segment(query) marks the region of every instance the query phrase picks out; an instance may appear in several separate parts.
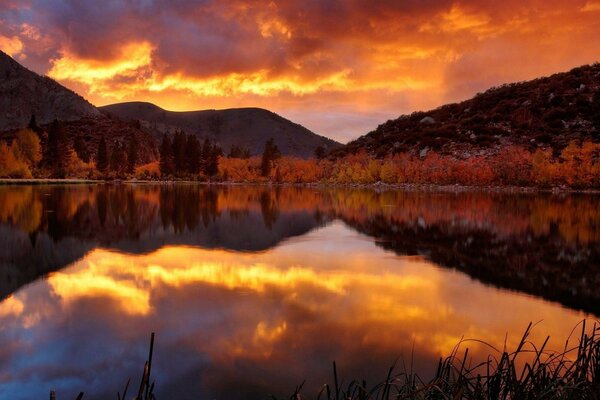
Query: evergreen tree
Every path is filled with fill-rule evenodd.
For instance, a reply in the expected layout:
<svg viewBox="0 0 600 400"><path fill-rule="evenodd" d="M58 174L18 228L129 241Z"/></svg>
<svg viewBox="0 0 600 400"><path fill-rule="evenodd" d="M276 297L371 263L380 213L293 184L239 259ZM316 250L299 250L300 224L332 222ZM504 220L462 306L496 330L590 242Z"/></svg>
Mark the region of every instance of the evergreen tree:
<svg viewBox="0 0 600 400"><path fill-rule="evenodd" d="M172 147L174 165L176 174L182 174L186 169L186 139L185 135L181 130L175 133L173 140Z"/></svg>
<svg viewBox="0 0 600 400"><path fill-rule="evenodd" d="M164 133L160 149L160 170L162 175L165 176L173 174L174 170L173 156L172 145L170 138Z"/></svg>
<svg viewBox="0 0 600 400"><path fill-rule="evenodd" d="M113 147L111 152L110 163L110 169L118 175L116 176L122 176L126 170L128 165L127 158L127 154L126 150L125 145L117 142Z"/></svg>
<svg viewBox="0 0 600 400"><path fill-rule="evenodd" d="M222 155L222 151L219 146L215 145L211 148L207 159L206 170L206 176L213 176L217 175L218 171L218 158Z"/></svg>
<svg viewBox="0 0 600 400"><path fill-rule="evenodd" d="M47 146L45 156L45 164L51 168L53 177L63 178L66 174L66 169L71 157L71 147L68 141L66 133L61 123L56 118L49 129Z"/></svg>
<svg viewBox="0 0 600 400"><path fill-rule="evenodd" d="M321 145L316 148L314 153L316 158L319 160L320 160L325 157L326 153L326 148L322 145Z"/></svg>
<svg viewBox="0 0 600 400"><path fill-rule="evenodd" d="M73 144L73 148L79 158L80 159L86 163L90 162L90 160L91 156L89 151L85 142L81 136L77 136L75 139Z"/></svg>
<svg viewBox="0 0 600 400"><path fill-rule="evenodd" d="M195 135L188 135L185 148L186 164L186 169L189 173L196 174L200 173L201 163L201 148L200 143Z"/></svg>
<svg viewBox="0 0 600 400"><path fill-rule="evenodd" d="M106 142L104 137L102 136L98 146L96 160L96 169L103 174L106 174L108 170L108 152Z"/></svg>
<svg viewBox="0 0 600 400"><path fill-rule="evenodd" d="M41 135L42 130L38 125L36 119L35 114L32 114L30 120L27 127L39 135L40 133Z"/></svg>
<svg viewBox="0 0 600 400"><path fill-rule="evenodd" d="M54 120L50 127L48 131L48 136L45 150L44 154L43 161L45 165L52 168L57 158L58 148L58 132L60 128L58 120Z"/></svg>
<svg viewBox="0 0 600 400"><path fill-rule="evenodd" d="M200 166L201 172L205 174L205 175L209 175L208 172L208 164L209 164L213 149L210 140L207 138L205 138L201 151L201 161Z"/></svg>
<svg viewBox="0 0 600 400"><path fill-rule="evenodd" d="M139 144L135 135L136 134L131 134L128 144L127 151L127 173L134 173L136 165L138 161L138 146Z"/></svg>
<svg viewBox="0 0 600 400"><path fill-rule="evenodd" d="M261 165L261 172L262 176L267 177L269 176L272 168L272 164L274 160L278 159L281 155L280 151L275 143L273 138L270 138L265 144L265 148L262 156Z"/></svg>

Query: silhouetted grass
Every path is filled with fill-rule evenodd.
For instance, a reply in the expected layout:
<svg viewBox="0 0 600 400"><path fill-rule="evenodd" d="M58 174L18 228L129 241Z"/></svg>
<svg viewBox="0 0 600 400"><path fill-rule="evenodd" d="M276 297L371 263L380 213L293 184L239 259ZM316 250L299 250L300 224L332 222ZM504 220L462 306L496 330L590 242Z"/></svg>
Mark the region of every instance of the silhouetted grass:
<svg viewBox="0 0 600 400"><path fill-rule="evenodd" d="M470 365L468 348L459 356L460 345L468 341L461 341L447 358L440 359L433 379L425 381L414 372L405 368L399 372L395 364L390 368L385 379L373 386L368 386L364 380L353 380L346 384L342 384L337 372L337 365L333 363L333 383L324 385L316 395L307 397L326 400L378 400L401 399L564 399L600 399L600 327L595 323L590 331L586 331L586 322L582 321L577 345L571 344L576 327L567 341L563 350L556 353L547 350L549 336L540 347L528 340L533 324L528 326L517 348L510 353L505 349L501 351L486 343L478 340L473 340L486 345L499 357L490 354L486 361L475 365ZM303 385L299 385L294 392L290 399L299 400L303 398L301 393Z"/></svg>
<svg viewBox="0 0 600 400"><path fill-rule="evenodd" d="M600 327L595 323L588 331L585 320L580 323L581 332L576 336L577 345L572 344L576 325L560 353L547 350L549 336L539 347L528 339L532 329L530 322L516 349L510 353L505 347L502 351L480 340L461 340L446 359L440 358L433 380L425 381L416 373L403 367L401 371L393 364L384 380L372 386L368 386L366 380L352 380L346 385L338 375L337 366L333 361L333 383L323 385L316 394L305 397L320 400L390 400L411 399L442 400L471 399L475 400L556 399L600 399ZM155 334L152 332L148 359L145 363L136 400L155 400L154 385L150 378ZM459 357L459 350L463 344L471 341L486 345L495 353L488 356L486 361L474 365L470 364L468 347ZM290 400L302 400L304 383L295 388ZM129 378L122 393L117 391L117 400L125 400L131 382ZM82 391L75 400L82 400L84 395ZM56 400L52 391L49 399Z"/></svg>

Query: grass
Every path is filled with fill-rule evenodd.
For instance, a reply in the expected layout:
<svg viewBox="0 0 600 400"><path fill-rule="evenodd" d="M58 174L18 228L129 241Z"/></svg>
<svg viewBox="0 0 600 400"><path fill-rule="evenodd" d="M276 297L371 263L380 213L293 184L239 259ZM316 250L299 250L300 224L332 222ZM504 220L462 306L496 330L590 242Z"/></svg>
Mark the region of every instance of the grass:
<svg viewBox="0 0 600 400"><path fill-rule="evenodd" d="M502 351L480 340L461 340L448 357L440 359L433 379L424 382L415 372L404 367L400 370L393 364L384 380L372 386L368 386L366 380L353 380L345 384L338 374L337 365L333 362L333 382L322 386L320 391L311 396L304 397L302 392L304 383L296 387L289 400L300 400L304 398L322 400L398 400L402 399L453 400L461 399L486 400L581 399L600 400L600 326L595 323L589 330L584 319L580 324L580 333L576 335L576 325L561 351L555 352L547 350L549 336L539 347L529 340L533 324L527 327L516 349L510 353L505 347ZM138 391L135 400L155 400L154 387L151 377L154 337L152 332L148 359L145 363ZM489 346L492 352L485 361L471 366L468 348L459 355L459 350L463 344L472 341ZM117 391L117 400L132 399L127 395L131 382L129 378L122 393ZM84 395L82 391L75 400L82 400ZM50 399L55 400L54 392L50 392Z"/></svg>
<svg viewBox="0 0 600 400"><path fill-rule="evenodd" d="M595 323L590 330L586 330L586 321L582 321L576 346L571 344L576 327L560 352L547 351L549 336L540 347L528 340L533 324L529 325L516 349L510 352L505 349L501 351L486 343L475 340L488 346L494 353L489 355L486 361L475 365L470 365L468 348L459 355L459 349L465 341L461 341L454 349L451 355L444 359L440 359L433 379L425 382L415 373L403 367L400 373L395 365L390 368L385 380L369 388L364 380L353 380L344 385L338 376L336 362L333 363L333 382L324 385L316 395L316 399L331 400L449 399L600 399L600 327ZM296 388L290 399L302 400L302 384Z"/></svg>

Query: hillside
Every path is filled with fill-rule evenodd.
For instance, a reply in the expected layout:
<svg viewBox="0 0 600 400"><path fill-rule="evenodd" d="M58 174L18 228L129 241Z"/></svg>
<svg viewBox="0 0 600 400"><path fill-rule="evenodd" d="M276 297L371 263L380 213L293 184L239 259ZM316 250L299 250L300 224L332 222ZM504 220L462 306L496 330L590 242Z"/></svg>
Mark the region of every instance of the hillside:
<svg viewBox="0 0 600 400"><path fill-rule="evenodd" d="M0 50L0 131L25 127L33 114L40 124L48 123L55 119L70 121L91 116L99 116L100 112L83 98L75 93L47 77L41 76L25 68Z"/></svg>
<svg viewBox="0 0 600 400"><path fill-rule="evenodd" d="M494 87L461 103L449 104L427 112L415 112L384 123L371 132L349 143L345 147L334 152L334 157L365 150L370 154L381 158L389 154L405 152L424 155L429 150L462 158L467 158L474 154L481 155L494 154L507 145L520 145L532 150L539 148L550 148L557 152L565 147L571 141L591 140L596 142L600 141L600 63L575 68L571 71L529 81Z"/></svg>
<svg viewBox="0 0 600 400"><path fill-rule="evenodd" d="M127 123L115 118L110 118L103 114L95 107L77 94L48 77L41 76L25 68L9 56L0 51L0 139L12 139L16 131L27 126L32 115L35 115L37 123L42 129L47 131L51 123L56 119L60 120L69 140L74 141L76 137L81 137L90 153L94 155L101 137L105 137L109 148L116 142L125 143L131 136L135 136L140 144L138 155L140 164L158 159L157 144L152 136L137 128L135 124Z"/></svg>
<svg viewBox="0 0 600 400"><path fill-rule="evenodd" d="M323 146L329 151L342 145L332 140L318 135L303 127L267 110L256 108L246 108L219 110L208 110L184 112L174 112L165 110L151 103L137 102L130 102L110 105L98 108L109 115L115 116L127 121L139 121L141 128L145 131L151 133L158 139L165 133L181 130L188 134L195 134L202 140L207 138L220 144L224 151L228 152L232 145L237 145L250 150L251 154L255 155L262 154L265 142L272 137L283 154L307 158L313 157L316 147Z"/></svg>

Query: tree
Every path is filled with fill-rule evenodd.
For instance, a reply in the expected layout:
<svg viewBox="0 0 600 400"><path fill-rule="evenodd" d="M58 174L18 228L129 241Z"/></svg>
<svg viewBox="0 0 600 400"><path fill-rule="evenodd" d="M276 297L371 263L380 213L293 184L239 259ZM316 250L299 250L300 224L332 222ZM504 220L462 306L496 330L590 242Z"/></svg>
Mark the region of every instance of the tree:
<svg viewBox="0 0 600 400"><path fill-rule="evenodd" d="M98 147L96 159L96 167L99 172L106 174L108 170L108 152L106 142L104 137L101 137Z"/></svg>
<svg viewBox="0 0 600 400"><path fill-rule="evenodd" d="M218 172L218 163L219 159L222 155L222 151L220 147L215 144L212 147L208 155L205 172L207 176L215 176Z"/></svg>
<svg viewBox="0 0 600 400"><path fill-rule="evenodd" d="M272 167L272 162L282 156L277 146L274 142L274 138L270 138L265 144L265 148L262 156L261 165L261 175L264 177L269 177Z"/></svg>
<svg viewBox="0 0 600 400"><path fill-rule="evenodd" d="M43 160L45 165L52 167L56 159L58 150L57 134L59 129L58 124L58 120L54 120L49 129L48 132L46 147Z"/></svg>
<svg viewBox="0 0 600 400"><path fill-rule="evenodd" d="M128 165L127 158L127 154L126 150L125 145L117 142L112 148L110 160L110 169L115 172L118 176L122 176L126 170Z"/></svg>
<svg viewBox="0 0 600 400"><path fill-rule="evenodd" d="M32 114L29 122L27 128L30 129L39 135L42 131L40 127L38 125L36 119L35 114Z"/></svg>
<svg viewBox="0 0 600 400"><path fill-rule="evenodd" d="M71 147L68 141L65 130L60 122L55 119L49 130L47 147L45 157L45 164L51 168L53 176L60 178L64 178L66 171L66 166L70 160L71 152L69 151Z"/></svg>
<svg viewBox="0 0 600 400"><path fill-rule="evenodd" d="M195 135L188 135L187 138L185 147L186 169L189 173L196 174L200 173L201 163L201 147L199 141Z"/></svg>
<svg viewBox="0 0 600 400"><path fill-rule="evenodd" d="M209 164L212 152L212 146L210 141L207 137L205 139L202 146L201 153L201 162L200 166L201 172L207 175L208 164Z"/></svg>
<svg viewBox="0 0 600 400"><path fill-rule="evenodd" d="M162 175L165 176L173 174L174 170L173 156L172 145L170 138L164 133L160 149L160 170Z"/></svg>
<svg viewBox="0 0 600 400"><path fill-rule="evenodd" d="M26 162L19 156L18 151L15 151L15 146L12 146L4 142L0 142L0 177L19 178L32 178L31 172Z"/></svg>
<svg viewBox="0 0 600 400"><path fill-rule="evenodd" d="M26 161L30 169L34 169L41 160L42 158L42 150L39 137L32 129L23 129L18 132L16 136L15 146L22 159Z"/></svg>
<svg viewBox="0 0 600 400"><path fill-rule="evenodd" d="M172 149L175 173L179 174L183 173L186 169L186 148L185 150L186 143L186 139L185 135L181 130L175 133L172 144Z"/></svg>
<svg viewBox="0 0 600 400"><path fill-rule="evenodd" d="M136 134L131 134L128 142L127 153L127 173L134 173L136 165L138 161L138 146L139 144L135 135Z"/></svg>
<svg viewBox="0 0 600 400"><path fill-rule="evenodd" d="M81 136L77 136L74 141L73 144L73 148L75 152L79 159L86 163L90 163L91 156L89 151L85 142Z"/></svg>
<svg viewBox="0 0 600 400"><path fill-rule="evenodd" d="M326 148L322 145L321 145L316 148L314 153L316 158L319 160L320 160L325 157L326 153Z"/></svg>

